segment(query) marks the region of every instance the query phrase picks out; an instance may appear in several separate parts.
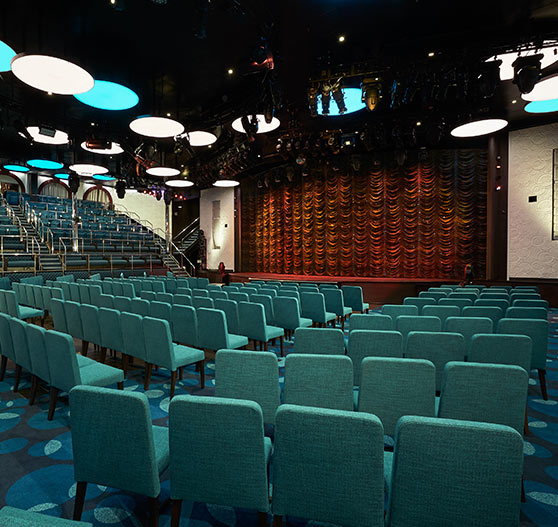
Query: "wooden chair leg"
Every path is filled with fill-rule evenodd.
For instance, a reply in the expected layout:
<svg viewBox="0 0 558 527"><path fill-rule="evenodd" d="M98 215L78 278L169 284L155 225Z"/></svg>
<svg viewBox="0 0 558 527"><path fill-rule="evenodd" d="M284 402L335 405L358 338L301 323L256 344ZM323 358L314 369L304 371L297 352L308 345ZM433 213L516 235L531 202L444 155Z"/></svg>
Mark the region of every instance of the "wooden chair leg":
<svg viewBox="0 0 558 527"><path fill-rule="evenodd" d="M182 500L171 500L171 527L179 527L180 517L181 512Z"/></svg>
<svg viewBox="0 0 558 527"><path fill-rule="evenodd" d="M524 480L522 476L521 487L521 502L525 503L526 501L525 491L524 484Z"/></svg>
<svg viewBox="0 0 558 527"><path fill-rule="evenodd" d="M146 391L149 389L151 376L152 368L152 364L150 363L146 363L145 366L145 373L144 390Z"/></svg>
<svg viewBox="0 0 558 527"><path fill-rule="evenodd" d="M123 382L121 381L117 383L118 390L123 390L124 388Z"/></svg>
<svg viewBox="0 0 558 527"><path fill-rule="evenodd" d="M281 336L280 339L280 352L282 358L284 355L284 336Z"/></svg>
<svg viewBox="0 0 558 527"><path fill-rule="evenodd" d="M1 358L0 367L0 381L3 381L4 378L7 365L7 358L6 356L2 356Z"/></svg>
<svg viewBox="0 0 558 527"><path fill-rule="evenodd" d="M183 367L180 367L178 371L179 373L179 380L183 380Z"/></svg>
<svg viewBox="0 0 558 527"><path fill-rule="evenodd" d="M539 378L541 391L544 401L548 400L546 381L546 371L543 369L538 369Z"/></svg>
<svg viewBox="0 0 558 527"><path fill-rule="evenodd" d="M87 356L88 351L89 343L88 341L82 340L82 348L81 353L83 356Z"/></svg>
<svg viewBox="0 0 558 527"><path fill-rule="evenodd" d="M19 388L19 384L21 377L22 368L20 365L16 365L16 376L14 385L13 390L15 392L17 392Z"/></svg>
<svg viewBox="0 0 558 527"><path fill-rule="evenodd" d="M525 409L524 426L524 435L529 435L530 432L528 423L527 408Z"/></svg>
<svg viewBox="0 0 558 527"><path fill-rule="evenodd" d="M258 523L259 527L266 527L268 524L268 517L267 513L263 512L258 512Z"/></svg>
<svg viewBox="0 0 558 527"><path fill-rule="evenodd" d="M202 390L205 386L205 360L203 360L198 363L199 364L200 380L200 384Z"/></svg>
<svg viewBox="0 0 558 527"><path fill-rule="evenodd" d="M268 343L266 342L264 342L263 347L264 351L268 351Z"/></svg>
<svg viewBox="0 0 558 527"><path fill-rule="evenodd" d="M50 391L50 402L48 414L48 419L50 422L53 418L59 391L59 389L51 386Z"/></svg>
<svg viewBox="0 0 558 527"><path fill-rule="evenodd" d="M105 347L101 347L100 356L100 362L104 364L106 360L106 356L107 350Z"/></svg>
<svg viewBox="0 0 558 527"><path fill-rule="evenodd" d="M74 521L80 521L83 509L86 494L87 482L77 482L77 486L75 500L73 518Z"/></svg>
<svg viewBox="0 0 558 527"><path fill-rule="evenodd" d="M274 515L273 518L273 527L282 527L283 523L283 519L282 516L276 515Z"/></svg>
<svg viewBox="0 0 558 527"><path fill-rule="evenodd" d="M170 398L171 400L174 395L176 382L177 373L176 370L171 372L171 382Z"/></svg>
<svg viewBox="0 0 558 527"><path fill-rule="evenodd" d="M149 523L150 527L158 527L159 523L159 501L158 496L154 498L149 498Z"/></svg>
<svg viewBox="0 0 558 527"><path fill-rule="evenodd" d="M125 379L127 377L128 369L128 355L124 354L122 354L122 367Z"/></svg>
<svg viewBox="0 0 558 527"><path fill-rule="evenodd" d="M38 378L35 374L32 377L32 384L29 402L29 405L33 405L35 401L36 396L38 387Z"/></svg>
<svg viewBox="0 0 558 527"><path fill-rule="evenodd" d="M341 328L343 332L344 330L345 317L340 317L341 319Z"/></svg>

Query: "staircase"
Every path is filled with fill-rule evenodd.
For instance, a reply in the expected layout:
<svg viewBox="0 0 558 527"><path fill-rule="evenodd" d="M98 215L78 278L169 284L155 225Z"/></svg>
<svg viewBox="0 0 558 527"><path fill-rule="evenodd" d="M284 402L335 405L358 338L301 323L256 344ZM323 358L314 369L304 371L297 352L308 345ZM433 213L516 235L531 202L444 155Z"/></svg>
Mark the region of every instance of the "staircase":
<svg viewBox="0 0 558 527"><path fill-rule="evenodd" d="M176 276L181 276L188 277L191 275L184 268L180 266L179 262L170 254L162 253L162 259L163 263L169 270L171 272Z"/></svg>
<svg viewBox="0 0 558 527"><path fill-rule="evenodd" d="M177 246L181 251L185 253L191 249L198 243L199 239L199 227L198 227L188 233L188 235L177 242L175 242Z"/></svg>

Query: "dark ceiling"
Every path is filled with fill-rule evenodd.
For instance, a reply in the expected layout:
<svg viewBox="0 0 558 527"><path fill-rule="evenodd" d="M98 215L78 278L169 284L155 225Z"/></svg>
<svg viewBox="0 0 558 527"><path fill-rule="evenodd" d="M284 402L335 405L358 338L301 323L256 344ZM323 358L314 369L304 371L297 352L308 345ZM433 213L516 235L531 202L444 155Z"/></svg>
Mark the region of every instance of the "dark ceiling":
<svg viewBox="0 0 558 527"><path fill-rule="evenodd" d="M230 130L230 121L243 114L261 111L263 99L272 92L281 126L277 134L289 131L311 135L330 128L353 132L379 127L408 126L418 120L446 123L440 145L461 145L448 136L450 125L467 114L504 115L514 128L553 122L553 115L526 115L516 86L509 81L500 83L493 98L483 99L476 94L474 69L492 54L525 43L558 37L558 2L543 0L529 2L388 0L120 0L60 0L52 3L38 0L3 0L0 4L0 38L18 52L40 52L68 58L84 66L95 78L123 83L139 93L139 106L123 112L108 112L87 107L71 97L51 96L23 85L10 72L0 75L1 155L10 159L27 156L32 149L15 133L13 122L50 124L70 132L74 145L56 152L67 161L80 154L79 143L93 134L126 143L132 152L143 140L128 129L129 122L139 114L170 114L190 129L217 129L221 136L214 148L173 154L173 140L159 141L157 153L166 152L168 164L206 166L223 161L244 137ZM325 72L346 74L352 68L380 72L385 96L375 112L364 111L341 117L311 118L306 103L310 79L317 80ZM420 78L413 104L390 106L389 90L394 80L403 84ZM433 82L443 83L457 71L458 85L464 74L466 89L455 93L442 89L443 94L433 101L424 96ZM252 67L252 56L264 36L274 56L274 71ZM275 139L259 138L256 145L263 158L272 157ZM347 82L359 83L361 78L348 76ZM111 168L122 171L125 161ZM345 35L345 43L338 42L339 35Z"/></svg>

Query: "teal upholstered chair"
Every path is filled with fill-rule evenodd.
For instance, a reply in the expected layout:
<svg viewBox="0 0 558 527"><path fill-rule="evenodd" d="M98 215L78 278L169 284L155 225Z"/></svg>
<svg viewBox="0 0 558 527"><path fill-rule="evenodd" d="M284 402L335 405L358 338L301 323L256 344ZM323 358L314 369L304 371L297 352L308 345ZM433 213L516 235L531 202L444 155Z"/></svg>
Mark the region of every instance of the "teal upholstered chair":
<svg viewBox="0 0 558 527"><path fill-rule="evenodd" d="M355 330L392 330L394 326L394 321L391 316L379 314L353 314L349 319L350 326L349 330L351 332Z"/></svg>
<svg viewBox="0 0 558 527"><path fill-rule="evenodd" d="M64 306L65 301L57 298L52 298L51 303L52 314L53 324L55 330L63 333L68 333L68 326L67 324Z"/></svg>
<svg viewBox="0 0 558 527"><path fill-rule="evenodd" d="M490 300L496 299L505 300L509 302L509 295L508 293L504 291L500 292L488 290L486 290L479 295L479 299L483 299Z"/></svg>
<svg viewBox="0 0 558 527"><path fill-rule="evenodd" d="M273 341L278 338L280 342L281 355L284 354L283 346L284 334L283 328L268 325L265 316L264 307L259 303L239 302L238 306L240 326L238 334L246 336L249 340L254 340L254 347L256 348L258 344L266 351L267 351L269 341Z"/></svg>
<svg viewBox="0 0 558 527"><path fill-rule="evenodd" d="M220 349L215 356L215 396L228 398L254 401L260 405L265 423L274 423L276 411L280 403L280 392L277 356L271 352L240 351Z"/></svg>
<svg viewBox="0 0 558 527"><path fill-rule="evenodd" d="M384 304L381 309L381 314L391 316L395 327L395 321L398 316L419 316L419 311L417 307L413 305L406 305Z"/></svg>
<svg viewBox="0 0 558 527"><path fill-rule="evenodd" d="M44 304L43 294L42 292L43 286L37 285L33 287L33 292L35 301L34 306L38 309L40 309L44 311L46 308Z"/></svg>
<svg viewBox="0 0 558 527"><path fill-rule="evenodd" d="M151 302L156 300L156 294L152 291L142 290L142 291L140 294L140 298Z"/></svg>
<svg viewBox="0 0 558 527"><path fill-rule="evenodd" d="M195 297L209 297L208 290L204 289L196 288L192 288L192 296Z"/></svg>
<svg viewBox="0 0 558 527"><path fill-rule="evenodd" d="M66 300L71 300L71 293L69 285L69 282L62 281L59 285L63 292L63 298ZM109 293L107 294L111 294L113 293Z"/></svg>
<svg viewBox="0 0 558 527"><path fill-rule="evenodd" d="M152 291L156 293L161 292L166 292L166 290L164 282L153 280L152 283Z"/></svg>
<svg viewBox="0 0 558 527"><path fill-rule="evenodd" d="M205 372L204 367L205 356L202 350L197 349L186 346L173 343L170 328L168 321L149 317L143 318L144 329L145 347L147 358L148 367L146 377L146 386L149 386L149 378L151 374L151 368L149 365L157 365L168 369L171 373L171 382L170 397L172 398L174 394L178 371L180 375L180 379L182 379L182 370L185 366L196 364L200 372L200 382L201 388L204 388L204 376Z"/></svg>
<svg viewBox="0 0 558 527"><path fill-rule="evenodd" d="M500 320L498 327L498 333L502 334L519 335L525 335L531 338L532 344L531 365L531 369L538 369L541 391L544 400L547 400L546 377L546 367L548 344L548 320L505 318Z"/></svg>
<svg viewBox="0 0 558 527"><path fill-rule="evenodd" d="M122 296L128 297L129 298L133 298L136 296L134 286L132 283L123 283L122 286Z"/></svg>
<svg viewBox="0 0 558 527"><path fill-rule="evenodd" d="M493 328L497 328L498 323L500 319L504 317L504 312L501 308L494 306L482 306L474 305L465 307L462 312L463 317L473 317L490 318L493 324Z"/></svg>
<svg viewBox="0 0 558 527"><path fill-rule="evenodd" d="M41 380L48 384L50 383L50 374L47 355L45 339L46 331L43 327L31 324L25 324L25 330L27 339L29 356L31 363L31 369L33 373L33 382L30 395L29 404L33 405L37 394L38 386L38 381Z"/></svg>
<svg viewBox="0 0 558 527"><path fill-rule="evenodd" d="M93 527L93 524L86 522L78 522L66 519L57 518L47 514L43 514L26 510L23 510L8 506L4 506L0 511L0 524L9 527Z"/></svg>
<svg viewBox="0 0 558 527"><path fill-rule="evenodd" d="M80 303L85 304L91 304L91 298L89 286L88 286L84 284L78 284L78 288L80 296Z"/></svg>
<svg viewBox="0 0 558 527"><path fill-rule="evenodd" d="M343 355L346 353L345 346L344 335L342 330L335 328L296 328L294 335L294 344L293 353L309 354L332 355Z"/></svg>
<svg viewBox="0 0 558 527"><path fill-rule="evenodd" d="M208 278L198 277L197 280L197 287L199 288L203 288L207 289L210 283Z"/></svg>
<svg viewBox="0 0 558 527"><path fill-rule="evenodd" d="M230 285L226 285L222 286L222 290L228 292L226 293L236 292L240 291L240 284L236 285L232 284Z"/></svg>
<svg viewBox="0 0 558 527"><path fill-rule="evenodd" d="M384 509L383 453L384 432L380 420L375 416L363 413L289 405L282 405L277 412L275 430L273 465L273 495L272 506L276 525L281 525L281 516L291 516L338 524L348 527L383 527ZM310 434L313 440L307 441L300 440Z"/></svg>
<svg viewBox="0 0 558 527"><path fill-rule="evenodd" d="M119 311L113 309L101 308L99 310L99 322L101 333L101 362L104 363L106 356L106 351L109 350L116 352L124 353L124 346L122 338L120 318L121 315ZM124 361L128 359L123 358Z"/></svg>
<svg viewBox="0 0 558 527"><path fill-rule="evenodd" d="M115 296L114 299L114 308L122 313L123 312L131 312L131 298L123 296Z"/></svg>
<svg viewBox="0 0 558 527"><path fill-rule="evenodd" d="M113 295L113 292L112 281L104 280L102 283L102 290L103 294L112 295Z"/></svg>
<svg viewBox="0 0 558 527"><path fill-rule="evenodd" d="M257 303L261 304L264 308L267 323L273 325L275 320L273 306L273 301L271 296L259 294L255 294L250 296L250 301L253 303Z"/></svg>
<svg viewBox="0 0 558 527"><path fill-rule="evenodd" d="M422 316L400 315L395 320L395 330L400 332L403 337L405 346L408 334L413 331L439 332L442 328L440 319L438 317L430 316Z"/></svg>
<svg viewBox="0 0 558 527"><path fill-rule="evenodd" d="M350 333L348 343L348 355L351 359L353 363L354 375L354 386L360 386L362 362L366 357L374 356L381 357L395 357L402 358L404 353L403 337L400 332L395 331L373 330L355 330ZM353 315L352 318L358 315Z"/></svg>
<svg viewBox="0 0 558 527"><path fill-rule="evenodd" d="M525 335L483 334L478 334L473 336L471 343L471 348L468 358L469 362L483 363L516 365L522 367L529 373L531 369L531 365L532 345L531 338Z"/></svg>
<svg viewBox="0 0 558 527"><path fill-rule="evenodd" d="M528 386L528 374L523 368L513 365L450 362L445 365L443 377L438 416L442 418L486 422L510 426L522 434L523 430Z"/></svg>
<svg viewBox="0 0 558 527"><path fill-rule="evenodd" d="M214 308L220 310L224 312L227 323L227 327L229 332L233 334L240 334L240 325L239 318L238 301L233 300L218 299L214 301Z"/></svg>
<svg viewBox="0 0 558 527"><path fill-rule="evenodd" d="M157 525L159 508L158 499L160 492L160 476L169 465L169 428L152 425L148 400L145 394L128 391L116 391L97 387L79 386L71 390L69 397L70 403L74 473L77 484L74 512L74 520L80 520L82 512L88 483L116 488L146 496L149 500L150 525Z"/></svg>
<svg viewBox="0 0 558 527"><path fill-rule="evenodd" d="M358 286L342 286L341 289L343 292L345 305L351 308L353 312L368 313L369 311L369 304L363 301L363 294L362 287Z"/></svg>
<svg viewBox="0 0 558 527"><path fill-rule="evenodd" d="M81 312L81 304L71 301L64 301L64 308L68 332L73 337L82 341L82 355L86 355L87 351L83 343L84 339Z"/></svg>
<svg viewBox="0 0 558 527"><path fill-rule="evenodd" d="M428 290L430 291L421 291L419 294L419 298L429 298L434 300L438 303L440 299L447 298L449 292L445 291L432 291Z"/></svg>
<svg viewBox="0 0 558 527"><path fill-rule="evenodd" d="M162 320L166 320L169 324L171 328L171 334L172 332L172 304L167 303L158 301L153 301L155 302L151 302L150 308L150 312L149 316L153 318L157 318Z"/></svg>
<svg viewBox="0 0 558 527"><path fill-rule="evenodd" d="M146 291L153 292L153 282L150 280L143 280L141 281L142 285L142 291Z"/></svg>
<svg viewBox="0 0 558 527"><path fill-rule="evenodd" d="M514 302L514 305L506 310L505 318L520 318L527 319L529 318L547 320L548 318L548 311L545 307L517 306Z"/></svg>
<svg viewBox="0 0 558 527"><path fill-rule="evenodd" d="M98 307L108 309L114 309L114 299L115 297L111 295L110 295L103 294L99 295L99 301L97 305Z"/></svg>
<svg viewBox="0 0 558 527"><path fill-rule="evenodd" d="M321 293L315 293L305 292L300 295L301 299L301 309L303 317L311 319L314 324L317 324L321 327L326 327L328 322L334 322L336 319L336 313L331 313L326 311L324 295Z"/></svg>
<svg viewBox="0 0 558 527"><path fill-rule="evenodd" d="M260 526L266 525L269 508L268 464L271 457L272 446L269 438L265 438L261 407L254 402L215 397L176 396L169 405L170 455L170 478L172 509L171 527L179 527L182 500L258 510ZM190 476L197 473L195 479ZM209 447L211 455L207 455Z"/></svg>
<svg viewBox="0 0 558 527"><path fill-rule="evenodd" d="M15 363L16 358L13 346L12 336L10 328L10 321L11 317L5 313L0 313L0 352L1 356L0 377L1 382L4 378L8 359Z"/></svg>
<svg viewBox="0 0 558 527"><path fill-rule="evenodd" d="M172 308L172 327L173 341L187 346L198 347L198 324L196 311L193 307L176 304L174 304Z"/></svg>
<svg viewBox="0 0 558 527"><path fill-rule="evenodd" d="M284 329L285 331L286 338L289 338L298 327L310 327L313 320L300 316L300 311L299 304L296 298L278 296L273 298L273 306L275 319L274 321L275 325Z"/></svg>
<svg viewBox="0 0 558 527"><path fill-rule="evenodd" d="M211 298L200 296L193 296L192 299L192 305L197 309L202 307L204 308L208 308L212 309L215 307L214 300Z"/></svg>
<svg viewBox="0 0 558 527"><path fill-rule="evenodd" d="M147 379L148 367L148 359L145 344L145 340L143 322L143 317L137 314L131 313L121 313L120 319L124 349L124 353L129 357L135 357L145 362L145 374L144 389L149 390L149 384Z"/></svg>
<svg viewBox="0 0 558 527"><path fill-rule="evenodd" d="M352 308L345 305L344 300L343 291L337 288L323 288L320 292L324 295L326 308L327 312L333 313L337 315L341 322L342 329L344 329L344 323L347 317L351 315L352 311Z"/></svg>
<svg viewBox="0 0 558 527"><path fill-rule="evenodd" d="M77 303L80 303L80 296L79 285L76 283L71 283L69 284L70 296L70 300ZM114 290L114 285L113 288Z"/></svg>
<svg viewBox="0 0 558 527"><path fill-rule="evenodd" d="M536 286L514 286L516 287L512 289L515 291L528 291L539 292L539 288Z"/></svg>
<svg viewBox="0 0 558 527"><path fill-rule="evenodd" d="M87 288L89 288L90 298L90 303L93 305L99 306L99 298L102 293L102 291L101 286L97 285L91 285Z"/></svg>
<svg viewBox="0 0 558 527"><path fill-rule="evenodd" d="M523 439L517 431L502 425L434 418L406 416L398 422L393 460L386 459L387 484L389 491L387 527L415 527L421 525L445 525L487 527L504 527L519 526L520 510L521 478L523 462Z"/></svg>
<svg viewBox="0 0 558 527"><path fill-rule="evenodd" d="M232 301L238 302L243 301L247 302L249 301L249 297L248 293L240 292L229 292L229 299Z"/></svg>
<svg viewBox="0 0 558 527"><path fill-rule="evenodd" d="M3 294L5 297L8 310L8 314L9 314L23 320L34 318L42 318L44 315L44 310L38 309L32 307L20 306L17 301L17 294L13 291L4 291Z"/></svg>
<svg viewBox="0 0 558 527"><path fill-rule="evenodd" d="M287 297L296 298L298 301L302 311L301 301L300 297L300 293L296 290L280 288L278 292L278 296L283 296ZM245 292L245 288L241 291Z"/></svg>
<svg viewBox="0 0 558 527"><path fill-rule="evenodd" d="M102 343L100 326L99 321L99 308L96 306L82 304L79 309L80 313L82 330L83 330L82 337L83 337L82 344L82 355L87 357L88 348L90 342L96 346L100 347Z"/></svg>
<svg viewBox="0 0 558 527"><path fill-rule="evenodd" d="M274 299L277 295L277 290L273 288L267 287L263 287L259 289L259 294L270 296ZM302 288L301 291L302 293Z"/></svg>
<svg viewBox="0 0 558 527"><path fill-rule="evenodd" d="M510 298L510 304L513 305L514 301L522 299L523 300L537 300L541 298L540 294L533 292L511 292L510 295L509 300Z"/></svg>
<svg viewBox="0 0 558 527"><path fill-rule="evenodd" d="M216 351L220 349L234 349L241 348L248 345L248 338L237 334L229 333L226 319L223 311L216 309L201 308L197 310L198 326L198 346L203 349L207 349Z"/></svg>
<svg viewBox="0 0 558 527"><path fill-rule="evenodd" d="M222 286L217 284L210 284L205 288L209 291L207 292L216 291L220 291Z"/></svg>
<svg viewBox="0 0 558 527"><path fill-rule="evenodd" d="M403 415L435 416L436 367L429 360L377 357L366 357L362 363L362 373L358 401L358 411L377 415L381 421L386 435L394 436L397 422Z"/></svg>
<svg viewBox="0 0 558 527"><path fill-rule="evenodd" d="M531 300L519 299L513 301L513 307L532 307L543 308L548 310L549 306L549 302L546 300Z"/></svg>
<svg viewBox="0 0 558 527"><path fill-rule="evenodd" d="M83 356L78 361L73 340L69 335L60 333L56 331L48 331L45 337L45 342L47 353L50 376L50 405L48 415L48 420L52 420L55 409L59 391L69 391L75 386L82 385L99 386L103 387L117 384L119 389L123 389L123 374L121 370L102 364Z"/></svg>
<svg viewBox="0 0 558 527"><path fill-rule="evenodd" d="M446 332L463 334L465 341L466 356L469 353L471 344L472 337L476 334L482 334L492 333L494 328L492 319L485 317L468 317L463 316L459 317L449 317L446 321L444 329Z"/></svg>
<svg viewBox="0 0 558 527"><path fill-rule="evenodd" d="M481 294L481 297L475 301L474 305L475 307L480 306L492 306L501 308L505 312L509 305L509 301L505 299L501 299L483 298Z"/></svg>
<svg viewBox="0 0 558 527"><path fill-rule="evenodd" d="M146 300L139 298L132 298L130 304L131 313L137 314L141 316L149 316L150 306L150 302Z"/></svg>
<svg viewBox="0 0 558 527"><path fill-rule="evenodd" d="M171 305L173 304L173 295L169 293L158 292L157 294L156 292L156 299L158 302L162 302L167 303Z"/></svg>
<svg viewBox="0 0 558 527"><path fill-rule="evenodd" d="M440 391L443 371L446 363L452 361L464 361L466 354L465 339L460 333L438 332L411 332L408 336L405 354L406 358L425 359L430 361L436 366L436 390Z"/></svg>
<svg viewBox="0 0 558 527"><path fill-rule="evenodd" d="M405 297L403 304L406 305L413 305L417 307L419 311L419 315L423 314L422 311L424 306L431 305L437 305L436 299L425 297Z"/></svg>
<svg viewBox="0 0 558 527"><path fill-rule="evenodd" d="M453 316L460 316L461 312L461 308L457 306L446 306L437 304L439 305L428 305L424 306L422 311L422 315L427 316L435 316L439 318L441 322L443 329L446 319Z"/></svg>
<svg viewBox="0 0 558 527"><path fill-rule="evenodd" d="M478 293L474 291L469 290L465 291L464 290L458 291L456 290L448 295L448 298L467 299L471 300L471 304L479 297Z"/></svg>
<svg viewBox="0 0 558 527"><path fill-rule="evenodd" d="M288 404L345 410L349 411L353 410L353 365L350 357L338 355L321 355L289 354L285 360L285 377L283 395L283 403Z"/></svg>
<svg viewBox="0 0 558 527"><path fill-rule="evenodd" d="M211 291L210 289L209 293L209 297L213 300L222 299L228 300L229 297L227 292L225 291Z"/></svg>
<svg viewBox="0 0 558 527"><path fill-rule="evenodd" d="M192 298L190 295L184 294L178 294L178 293L174 295L173 301L173 305L181 305L192 306Z"/></svg>
<svg viewBox="0 0 558 527"><path fill-rule="evenodd" d="M465 298L454 297L450 298L443 298L439 300L438 304L447 306L448 305L453 305L458 307L462 310L464 307L473 305L473 300L470 298Z"/></svg>
<svg viewBox="0 0 558 527"><path fill-rule="evenodd" d="M26 330L26 323L19 319L11 316L8 323L13 345L13 350L15 357L16 371L16 375L14 387L14 391L18 391L20 381L22 372L23 369L30 373L33 382L36 382L33 376L31 361L27 339Z"/></svg>
<svg viewBox="0 0 558 527"><path fill-rule="evenodd" d="M122 282L113 281L112 285L113 293L112 291L113 296L123 296Z"/></svg>

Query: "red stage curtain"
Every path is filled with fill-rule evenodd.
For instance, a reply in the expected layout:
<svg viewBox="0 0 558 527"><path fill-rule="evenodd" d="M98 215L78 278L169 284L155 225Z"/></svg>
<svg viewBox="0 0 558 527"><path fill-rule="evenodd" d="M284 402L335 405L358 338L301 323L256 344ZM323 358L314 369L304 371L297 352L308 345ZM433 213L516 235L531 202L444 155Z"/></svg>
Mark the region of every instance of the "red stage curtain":
<svg viewBox="0 0 558 527"><path fill-rule="evenodd" d="M486 198L487 154L485 150L442 150L409 155L404 164L400 165L389 155L366 159L358 172L352 168L348 158L336 160L337 164L314 168L309 176L282 177L278 184L272 176L259 189L255 179L244 180L241 188L242 220L242 271L296 274L414 278L461 278L465 264L472 262L476 278L484 278L486 261Z"/></svg>

